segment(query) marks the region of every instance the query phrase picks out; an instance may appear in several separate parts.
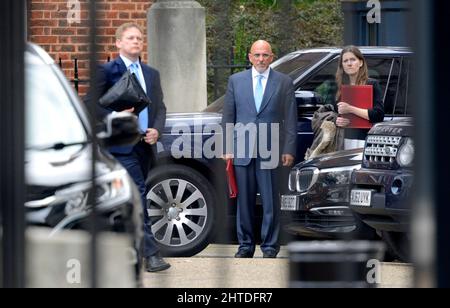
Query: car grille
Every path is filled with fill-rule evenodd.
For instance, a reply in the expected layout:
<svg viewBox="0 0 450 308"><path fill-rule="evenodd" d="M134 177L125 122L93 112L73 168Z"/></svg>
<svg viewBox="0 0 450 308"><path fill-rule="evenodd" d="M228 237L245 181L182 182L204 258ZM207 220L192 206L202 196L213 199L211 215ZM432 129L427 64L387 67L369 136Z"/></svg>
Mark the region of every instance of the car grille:
<svg viewBox="0 0 450 308"><path fill-rule="evenodd" d="M300 192L305 192L315 184L317 180L318 170L317 168L302 168L304 169L299 169L297 175L297 190Z"/></svg>
<svg viewBox="0 0 450 308"><path fill-rule="evenodd" d="M290 172L289 179L289 190L293 192L305 192L315 184L317 180L319 171L316 167L307 167L300 169L294 169Z"/></svg>
<svg viewBox="0 0 450 308"><path fill-rule="evenodd" d="M366 142L366 146L364 152L364 158L367 162L371 163L384 164L390 165L395 163L402 137L390 136L368 136Z"/></svg>
<svg viewBox="0 0 450 308"><path fill-rule="evenodd" d="M312 183L314 173L313 171L309 169L305 170L301 169L300 171L299 169L298 180L300 191L306 191L311 185L311 181Z"/></svg>
<svg viewBox="0 0 450 308"><path fill-rule="evenodd" d="M321 229L332 229L350 227L355 226L355 219L353 215L334 216L332 215L318 215L313 213L307 212L296 212L292 218L295 223L299 223L303 224L309 228L318 230Z"/></svg>

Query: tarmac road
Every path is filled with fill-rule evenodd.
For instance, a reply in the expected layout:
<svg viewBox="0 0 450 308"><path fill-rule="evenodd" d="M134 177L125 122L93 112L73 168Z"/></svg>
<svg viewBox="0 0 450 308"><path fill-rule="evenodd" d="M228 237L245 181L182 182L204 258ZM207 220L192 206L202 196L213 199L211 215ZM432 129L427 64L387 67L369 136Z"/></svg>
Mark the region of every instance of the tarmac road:
<svg viewBox="0 0 450 308"><path fill-rule="evenodd" d="M190 258L167 258L168 262L172 265L170 269L157 273L145 273L143 277L143 285L147 288L284 288L288 287L289 277L289 259L286 247L282 247L277 259L263 259L261 252L257 250L253 259L234 259L234 254L237 250L237 245L210 245L202 253ZM413 286L413 269L410 264L390 263L382 263L381 282L380 287L408 288Z"/></svg>

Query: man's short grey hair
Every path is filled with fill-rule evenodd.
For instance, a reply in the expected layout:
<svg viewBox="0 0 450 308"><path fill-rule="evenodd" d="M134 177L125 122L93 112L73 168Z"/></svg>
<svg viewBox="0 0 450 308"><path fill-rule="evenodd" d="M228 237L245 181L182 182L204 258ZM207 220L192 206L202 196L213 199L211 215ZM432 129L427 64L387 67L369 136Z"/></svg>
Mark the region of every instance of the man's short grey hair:
<svg viewBox="0 0 450 308"><path fill-rule="evenodd" d="M129 23L125 23L118 27L116 31L116 39L118 40L122 39L123 33L127 30L131 28L135 28L139 30L143 35L144 33L144 32L141 26L136 23L132 22L127 22Z"/></svg>

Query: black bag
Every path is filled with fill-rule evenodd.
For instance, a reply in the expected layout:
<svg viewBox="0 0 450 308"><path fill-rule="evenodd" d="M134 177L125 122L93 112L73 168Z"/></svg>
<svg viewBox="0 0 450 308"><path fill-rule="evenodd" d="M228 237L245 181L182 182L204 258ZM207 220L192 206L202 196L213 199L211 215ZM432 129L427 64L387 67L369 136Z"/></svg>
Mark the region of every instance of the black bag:
<svg viewBox="0 0 450 308"><path fill-rule="evenodd" d="M102 107L116 111L122 111L134 107L134 112L137 116L143 109L151 105L151 101L146 94L143 89L134 73L127 70L119 80L100 98L99 103Z"/></svg>

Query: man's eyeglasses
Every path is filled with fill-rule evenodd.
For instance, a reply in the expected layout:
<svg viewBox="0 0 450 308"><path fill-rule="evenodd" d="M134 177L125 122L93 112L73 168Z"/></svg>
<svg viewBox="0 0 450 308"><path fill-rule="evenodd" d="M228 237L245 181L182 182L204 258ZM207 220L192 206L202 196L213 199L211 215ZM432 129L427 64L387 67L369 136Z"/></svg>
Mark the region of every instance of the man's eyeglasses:
<svg viewBox="0 0 450 308"><path fill-rule="evenodd" d="M263 54L255 53L257 54L253 54L251 55L255 58L260 58L261 56L265 59L267 59L273 55L271 54Z"/></svg>

